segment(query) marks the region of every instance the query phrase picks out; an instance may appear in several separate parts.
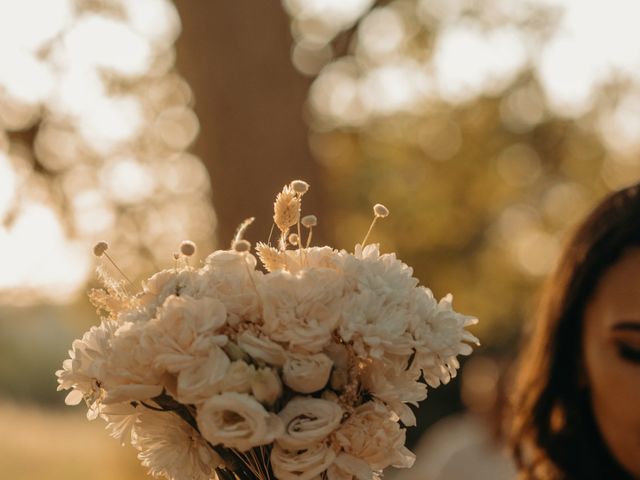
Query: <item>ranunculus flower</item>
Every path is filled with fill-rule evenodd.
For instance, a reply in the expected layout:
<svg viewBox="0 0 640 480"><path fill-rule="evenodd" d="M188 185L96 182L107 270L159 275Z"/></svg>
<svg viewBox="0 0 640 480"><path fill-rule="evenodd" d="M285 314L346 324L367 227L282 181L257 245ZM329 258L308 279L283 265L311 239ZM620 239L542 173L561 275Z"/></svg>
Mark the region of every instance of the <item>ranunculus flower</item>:
<svg viewBox="0 0 640 480"><path fill-rule="evenodd" d="M292 451L285 450L277 444L273 447L270 458L274 474L280 480L309 480L314 479L328 468L333 462L336 456L335 452L323 443L318 443L305 449Z"/></svg>
<svg viewBox="0 0 640 480"><path fill-rule="evenodd" d="M276 415L267 411L259 402L249 395L232 392L226 392L212 397L199 406L197 412L197 423L200 431L204 438L214 445L219 444L242 451L246 451L254 447L270 443L280 436L284 430L282 420Z"/></svg>
<svg viewBox="0 0 640 480"><path fill-rule="evenodd" d="M279 445L288 450L300 450L321 441L338 428L343 416L343 409L336 403L329 400L306 397L294 397L278 414L282 421L285 428L284 434L276 440Z"/></svg>
<svg viewBox="0 0 640 480"><path fill-rule="evenodd" d="M330 376L333 363L331 359L323 353L309 355L293 354L288 357L283 367L282 373L284 383L292 389L297 392L306 394L315 392L323 388L327 383Z"/></svg>
<svg viewBox="0 0 640 480"><path fill-rule="evenodd" d="M390 466L401 468L409 468L415 460L415 455L404 446L406 433L397 422L398 417L394 414L382 403L375 401L370 401L358 407L355 411L341 426L333 435L333 443L342 447L346 453L363 460L374 470L382 470Z"/></svg>

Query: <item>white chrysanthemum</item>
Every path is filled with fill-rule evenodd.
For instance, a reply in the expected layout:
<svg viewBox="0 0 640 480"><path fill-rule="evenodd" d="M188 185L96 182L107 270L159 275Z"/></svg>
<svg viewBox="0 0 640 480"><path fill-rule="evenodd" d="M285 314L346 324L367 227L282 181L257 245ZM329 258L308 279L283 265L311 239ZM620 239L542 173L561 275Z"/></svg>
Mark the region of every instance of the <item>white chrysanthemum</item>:
<svg viewBox="0 0 640 480"><path fill-rule="evenodd" d="M401 468L409 468L415 460L415 455L404 446L406 433L397 422L398 418L382 403L375 401L370 401L358 407L355 411L341 426L333 435L333 443L342 447L345 452L368 463L373 470L382 470L390 466Z"/></svg>
<svg viewBox="0 0 640 480"><path fill-rule="evenodd" d="M366 366L361 376L362 385L372 396L384 402L401 420L405 426L416 426L416 419L414 413L407 404L416 405L427 397L426 385L419 381L421 372L411 357L401 356L396 357L388 356L382 360L372 359Z"/></svg>
<svg viewBox="0 0 640 480"><path fill-rule="evenodd" d="M242 253L231 251L216 251L207 257L205 266L201 269L202 275L202 294L220 299L227 309L228 324L235 325L242 321L256 322L261 316L260 300L256 291L256 285L260 285L263 274L255 269L256 265L256 260L254 256L248 253Z"/></svg>
<svg viewBox="0 0 640 480"><path fill-rule="evenodd" d="M202 436L183 420L169 412L157 412L147 411L139 416L138 422L134 427L132 437L132 445L139 451L138 456L143 466L147 467L153 476L163 476L171 480L210 480L214 474L214 470L221 462L220 458L206 443Z"/></svg>
<svg viewBox="0 0 640 480"><path fill-rule="evenodd" d="M87 417L93 419L97 418L100 401L103 395L102 383L106 374L105 367L110 351L110 342L118 327L116 322L109 320L103 322L98 326L94 326L79 339L75 340L69 353L69 358L63 362L63 368L55 373L58 378L58 390L65 390L72 389L64 401L68 405L77 405L84 398L89 406Z"/></svg>
<svg viewBox="0 0 640 480"><path fill-rule="evenodd" d="M116 438L123 446L128 438L130 441L134 426L139 422L139 416L143 413L148 410L141 405L135 406L130 402L119 403L101 406L100 415L107 423L106 428L112 438Z"/></svg>
<svg viewBox="0 0 640 480"><path fill-rule="evenodd" d="M322 268L304 269L297 276L281 270L265 275L261 289L264 311L264 331L274 340L288 344L291 350L314 353L319 352L330 342L332 333L337 325L340 314L343 297L343 276L335 270Z"/></svg>
<svg viewBox="0 0 640 480"><path fill-rule="evenodd" d="M344 308L340 325L340 335L346 341L352 341L359 355L366 356L370 355L379 358L386 352L397 354L410 354L412 350L412 338L409 331L411 326L418 321L414 297L418 281L412 277L413 270L405 264L395 258L395 254L380 255L377 243L362 249L360 245L356 245L356 254L346 258L344 267L345 279L349 293Z"/></svg>
<svg viewBox="0 0 640 480"><path fill-rule="evenodd" d="M424 317L416 327L413 332L417 352L415 361L423 371L425 379L430 386L436 387L441 383L447 383L450 379L455 377L459 366L457 355L468 355L473 351L469 343L478 344L478 339L464 328L476 323L478 319L455 312L452 307L452 298L449 294L437 304L437 308Z"/></svg>

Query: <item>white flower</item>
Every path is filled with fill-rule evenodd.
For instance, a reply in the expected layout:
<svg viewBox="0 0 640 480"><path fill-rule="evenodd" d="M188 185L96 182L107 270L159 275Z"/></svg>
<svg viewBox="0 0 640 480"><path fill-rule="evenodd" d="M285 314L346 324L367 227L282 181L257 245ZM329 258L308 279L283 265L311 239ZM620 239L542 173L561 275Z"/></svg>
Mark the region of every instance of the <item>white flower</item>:
<svg viewBox="0 0 640 480"><path fill-rule="evenodd" d="M77 405L84 398L90 407L87 416L90 420L97 418L99 406L103 393L101 385L106 375L105 367L110 351L110 343L119 325L114 321L104 321L98 326L94 326L83 335L82 339L75 340L69 353L70 358L63 361L63 368L55 373L58 378L58 390L72 389L64 401L68 405Z"/></svg>
<svg viewBox="0 0 640 480"><path fill-rule="evenodd" d="M200 358L192 364L179 372L177 382L177 400L184 404L194 404L202 402L219 391L219 384L226 374L230 365L230 361L224 352L219 347L213 346L207 357Z"/></svg>
<svg viewBox="0 0 640 480"><path fill-rule="evenodd" d="M214 474L214 470L221 462L220 458L206 443L200 434L184 421L172 413L146 411L139 416L139 422L134 426L132 438L132 445L139 451L138 456L143 466L147 467L153 476L163 476L171 480L209 480Z"/></svg>
<svg viewBox="0 0 640 480"><path fill-rule="evenodd" d="M138 304L147 312L150 317L154 316L157 308L165 302L166 298L172 295L179 295L200 296L196 294L201 290L202 279L199 272L191 269L182 269L178 271L174 269L168 270L169 269L158 272L144 282L142 292L137 296Z"/></svg>
<svg viewBox="0 0 640 480"><path fill-rule="evenodd" d="M356 248L356 255L345 257L344 273L349 294L345 303L340 326L340 335L346 341L352 341L359 355L364 356L373 356L379 358L386 352L397 354L408 354L412 352L413 340L409 329L418 321L415 300L417 281L412 275L414 270L395 258L395 254L380 255L377 243L362 249L359 244Z"/></svg>
<svg viewBox="0 0 640 480"><path fill-rule="evenodd" d="M362 373L361 378L362 386L376 398L383 401L392 411L398 415L405 426L415 426L416 420L414 413L406 403L416 406L427 397L426 385L419 381L421 372L414 361L409 364L412 359L408 356L388 356L383 360L371 359Z"/></svg>
<svg viewBox="0 0 640 480"><path fill-rule="evenodd" d="M319 443L304 449L292 451L285 450L277 444L273 448L271 454L271 462L275 476L280 480L309 480L314 479L328 468L333 462L336 456L335 452L323 443Z"/></svg>
<svg viewBox="0 0 640 480"><path fill-rule="evenodd" d="M155 317L145 325L145 333L142 340L142 347L155 355L154 366L162 371L167 371L175 374L192 365L196 359L208 356L209 350L215 346L223 346L228 340L226 336L217 334L216 330L225 324L226 312L224 305L218 300L207 297L197 299L185 295L181 296L172 295L167 298Z"/></svg>
<svg viewBox="0 0 640 480"><path fill-rule="evenodd" d="M128 435L131 439L132 430L137 422L139 424L139 416L146 408L140 406L136 407L130 402L119 403L101 406L100 415L107 423L106 429L110 432L110 436L120 441L123 446Z"/></svg>
<svg viewBox="0 0 640 480"><path fill-rule="evenodd" d="M355 411L341 426L333 435L334 443L341 446L345 452L368 463L373 470L381 470L390 466L401 468L409 468L415 460L415 455L405 447L405 430L401 428L397 422L397 417L381 403L376 401L370 401L358 407Z"/></svg>
<svg viewBox="0 0 640 480"><path fill-rule="evenodd" d="M251 381L251 391L254 397L260 402L267 405L273 405L282 394L282 384L276 371L270 368L266 367L257 370Z"/></svg>
<svg viewBox="0 0 640 480"><path fill-rule="evenodd" d="M320 352L331 339L331 335L336 326L340 315L343 292L343 282L342 275L334 270L319 268L302 270L297 276L284 271L278 271L267 274L261 290L264 308L264 330L273 340L288 343L291 350L312 353Z"/></svg>
<svg viewBox="0 0 640 480"><path fill-rule="evenodd" d="M222 301L226 308L228 316L227 320L230 325L235 325L242 321L256 322L261 315L260 299L257 294L255 286L261 283L263 275L260 271L255 270L257 260L250 254L231 251L216 251L207 257L205 266L202 270L203 288L207 295L214 296Z"/></svg>
<svg viewBox="0 0 640 480"><path fill-rule="evenodd" d="M256 371L254 366L248 364L242 360L238 360L231 363L218 387L221 392L250 393L252 384Z"/></svg>
<svg viewBox="0 0 640 480"><path fill-rule="evenodd" d="M464 328L476 323L478 319L455 312L452 307L452 295L447 295L438 303L436 308L424 315L414 329L413 335L415 339L416 357L416 362L423 371L425 379L430 386L436 387L441 383L447 384L450 379L455 377L459 364L456 355L468 355L473 351L469 343L479 344L478 339Z"/></svg>
<svg viewBox="0 0 640 480"><path fill-rule="evenodd" d="M328 480L374 480L374 475L370 467L366 462L362 460L342 452L336 458L335 462L327 469L327 476Z"/></svg>
<svg viewBox="0 0 640 480"><path fill-rule="evenodd" d="M197 424L204 438L214 445L222 444L226 447L246 451L254 447L271 443L276 438L282 435L284 429L281 419L276 415L265 410L263 406L250 395L228 392L214 396L199 406L197 413Z"/></svg>
<svg viewBox="0 0 640 480"><path fill-rule="evenodd" d="M138 323L126 322L119 327L110 341L110 352L105 367L105 373L101 385L105 392L103 403L108 404L137 400L145 400L161 394L163 388L161 375L153 369L153 356L144 349L140 348L141 340L144 330L144 324Z"/></svg>
<svg viewBox="0 0 640 480"><path fill-rule="evenodd" d="M284 365L286 358L285 350L278 344L265 337L257 335L247 330L237 336L238 345L254 360L262 361L271 365L280 366Z"/></svg>
<svg viewBox="0 0 640 480"><path fill-rule="evenodd" d="M322 441L338 427L343 417L343 410L337 403L327 400L309 397L294 397L278 414L282 420L285 430L283 435L276 439L276 443L285 449L294 451L303 449Z"/></svg>
<svg viewBox="0 0 640 480"><path fill-rule="evenodd" d="M293 390L299 393L313 393L323 388L327 383L330 376L333 363L331 359L323 353L310 355L298 354L290 354L283 368L282 374L284 383Z"/></svg>

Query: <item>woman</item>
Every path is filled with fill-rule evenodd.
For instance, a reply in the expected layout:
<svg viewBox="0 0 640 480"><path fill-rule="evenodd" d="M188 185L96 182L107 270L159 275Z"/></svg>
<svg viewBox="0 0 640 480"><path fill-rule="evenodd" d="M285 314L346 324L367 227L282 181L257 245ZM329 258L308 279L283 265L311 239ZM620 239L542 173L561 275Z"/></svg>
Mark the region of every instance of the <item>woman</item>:
<svg viewBox="0 0 640 480"><path fill-rule="evenodd" d="M549 280L538 317L520 361L513 401L512 447L523 479L640 479L640 185L635 185L610 195L579 225L563 252L556 270Z"/></svg>

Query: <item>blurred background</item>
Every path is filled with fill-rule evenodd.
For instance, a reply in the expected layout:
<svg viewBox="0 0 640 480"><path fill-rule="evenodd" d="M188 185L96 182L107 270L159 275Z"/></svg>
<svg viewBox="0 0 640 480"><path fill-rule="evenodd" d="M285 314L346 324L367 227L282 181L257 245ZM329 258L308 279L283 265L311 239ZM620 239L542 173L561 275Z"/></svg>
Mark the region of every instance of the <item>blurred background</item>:
<svg viewBox="0 0 640 480"><path fill-rule="evenodd" d="M110 252L128 276L138 279L172 263L172 254L184 238L196 241L202 258L214 248L226 248L237 225L246 217L257 216L246 237L253 242L268 238L274 194L287 182L298 177L312 184L303 211L319 216L318 243L349 249L366 233L373 203L385 203L392 215L377 225L371 238L415 268L415 275L439 297L453 291L456 309L482 319L473 332L484 342L475 365L469 364L468 385L461 390L460 381L433 391L419 413L419 427L408 431L409 444L417 449L420 434L437 420L464 408L494 425L502 394L503 372L516 347L522 323L534 308L537 288L553 266L565 233L602 194L640 179L640 32L637 28L638 3L622 0L289 0L274 2L181 0L0 0L0 431L0 463L4 476L14 479L145 479L132 450L108 438L100 421L87 423L81 408L65 408L54 377L73 339L98 321L85 293L95 281L92 245L103 238L111 244Z"/></svg>

